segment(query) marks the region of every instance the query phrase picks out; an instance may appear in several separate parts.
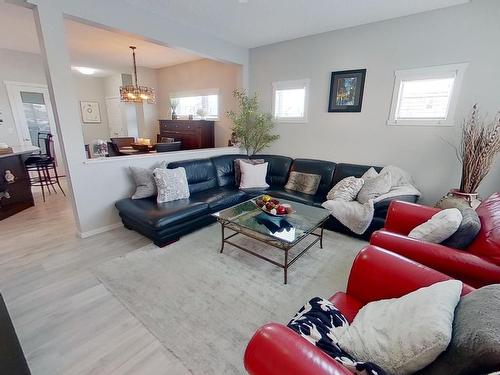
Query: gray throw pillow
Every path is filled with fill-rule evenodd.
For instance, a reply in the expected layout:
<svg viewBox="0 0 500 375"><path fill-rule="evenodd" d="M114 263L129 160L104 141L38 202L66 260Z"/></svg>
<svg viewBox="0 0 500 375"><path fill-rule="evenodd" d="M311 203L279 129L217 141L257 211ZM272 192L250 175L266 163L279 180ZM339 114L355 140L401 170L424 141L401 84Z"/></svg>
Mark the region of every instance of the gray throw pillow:
<svg viewBox="0 0 500 375"><path fill-rule="evenodd" d="M289 177L289 178L285 186L285 189L296 191L306 194L311 195L315 195L318 189L321 180L321 176L316 174L302 173L303 172L291 171Z"/></svg>
<svg viewBox="0 0 500 375"><path fill-rule="evenodd" d="M261 164L262 164L266 161L263 159L235 159L234 162L235 182L235 183L238 187L240 185L241 177L241 173L240 162L242 162L254 165Z"/></svg>
<svg viewBox="0 0 500 375"><path fill-rule="evenodd" d="M417 374L433 375L450 374L458 375L475 374L484 374L500 370L500 321L499 317L500 305L500 284L492 284L474 291L463 297L457 306L454 317L452 339L447 349L431 364Z"/></svg>
<svg viewBox="0 0 500 375"><path fill-rule="evenodd" d="M382 173L373 178L368 177L365 181L363 185L357 196L358 202L364 204L371 200L376 198L381 195L389 192L391 188L391 177L389 173Z"/></svg>
<svg viewBox="0 0 500 375"><path fill-rule="evenodd" d="M154 178L156 183L158 192L157 201L159 203L163 203L188 198L190 197L189 187L185 170L182 166L178 168L172 169L156 168L153 173Z"/></svg>
<svg viewBox="0 0 500 375"><path fill-rule="evenodd" d="M475 210L469 207L461 207L457 207L460 211L462 215L462 220L460 225L456 232L451 236L440 244L457 249L464 249L468 247L472 242L475 238L479 232L481 228L481 223L479 218Z"/></svg>
<svg viewBox="0 0 500 375"><path fill-rule="evenodd" d="M149 169L138 167L130 166L130 170L133 179L135 183L135 191L131 198L134 199L140 199L145 198L156 195L157 191L155 182L153 176L153 171Z"/></svg>

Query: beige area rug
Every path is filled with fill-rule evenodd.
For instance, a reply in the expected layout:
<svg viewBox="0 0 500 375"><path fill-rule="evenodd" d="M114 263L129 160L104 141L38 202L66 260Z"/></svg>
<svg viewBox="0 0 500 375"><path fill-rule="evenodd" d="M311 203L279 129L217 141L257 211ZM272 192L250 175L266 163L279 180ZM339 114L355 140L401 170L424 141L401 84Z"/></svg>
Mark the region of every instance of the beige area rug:
<svg viewBox="0 0 500 375"><path fill-rule="evenodd" d="M194 374L244 374L243 359L244 348L257 328L268 322L287 323L304 303L314 296L329 297L336 291L345 290L348 274L355 256L366 243L334 232L325 231L324 247L320 250L318 243L289 268L288 285L283 285L283 270L271 264L226 244L224 253L220 254L220 228L217 223L182 238L176 243L161 249L152 244L101 265L95 270L95 274L118 299ZM232 238L237 243L269 256L284 256L281 251L242 236ZM291 257L303 248L305 244L292 250Z"/></svg>

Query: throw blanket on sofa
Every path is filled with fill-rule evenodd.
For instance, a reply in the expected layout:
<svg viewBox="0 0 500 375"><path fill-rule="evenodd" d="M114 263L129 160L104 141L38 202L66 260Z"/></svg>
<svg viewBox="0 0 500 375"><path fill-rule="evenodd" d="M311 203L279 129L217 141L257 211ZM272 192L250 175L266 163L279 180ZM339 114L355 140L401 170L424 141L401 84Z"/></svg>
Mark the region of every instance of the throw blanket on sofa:
<svg viewBox="0 0 500 375"><path fill-rule="evenodd" d="M413 185L411 175L400 168L393 166L388 166L383 168L380 174L389 173L391 178L391 189L386 193L379 196L378 197L363 204L357 201L347 201L340 199L336 199L325 201L322 205L325 209L329 210L332 216L353 232L357 234L363 234L368 228L373 219L374 213L374 204L381 201L403 195L413 195L420 196L421 194Z"/></svg>

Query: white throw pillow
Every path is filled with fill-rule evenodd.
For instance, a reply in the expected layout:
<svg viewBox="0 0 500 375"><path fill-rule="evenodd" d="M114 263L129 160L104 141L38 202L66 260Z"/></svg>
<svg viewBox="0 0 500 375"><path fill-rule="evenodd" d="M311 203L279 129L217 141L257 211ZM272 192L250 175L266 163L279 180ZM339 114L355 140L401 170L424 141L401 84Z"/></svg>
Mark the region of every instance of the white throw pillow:
<svg viewBox="0 0 500 375"><path fill-rule="evenodd" d="M375 177L369 178L365 181L357 196L358 202L364 204L371 200L372 200L383 194L385 194L390 191L391 187L391 178L390 174L386 173L387 174L379 174Z"/></svg>
<svg viewBox="0 0 500 375"><path fill-rule="evenodd" d="M327 197L328 200L339 199L346 201L351 201L355 200L357 195L361 189L364 183L363 179L351 176L345 178L340 181L328 192Z"/></svg>
<svg viewBox="0 0 500 375"><path fill-rule="evenodd" d="M157 199L157 203L163 203L181 199L190 198L190 193L185 170L182 166L174 169L158 168L154 170L153 174L157 187L158 192Z"/></svg>
<svg viewBox="0 0 500 375"><path fill-rule="evenodd" d="M434 215L426 222L414 228L408 235L408 237L434 243L440 243L446 240L456 232L462 221L462 213L456 208L451 208L440 211Z"/></svg>
<svg viewBox="0 0 500 375"><path fill-rule="evenodd" d="M268 162L254 165L245 163L240 163L241 175L240 185L240 189L261 188L266 188L270 186L266 182L267 171L268 167Z"/></svg>
<svg viewBox="0 0 500 375"><path fill-rule="evenodd" d="M360 177L365 181L369 179L377 177L380 174L372 167L371 167Z"/></svg>
<svg viewBox="0 0 500 375"><path fill-rule="evenodd" d="M419 289L399 298L383 300L369 303L360 310L350 326L333 328L332 333L338 338L339 346L359 361L370 361L375 363L391 374L411 374L425 367L435 360L447 347L451 339L455 307L459 303L462 286L462 282L457 280L448 280Z"/></svg>

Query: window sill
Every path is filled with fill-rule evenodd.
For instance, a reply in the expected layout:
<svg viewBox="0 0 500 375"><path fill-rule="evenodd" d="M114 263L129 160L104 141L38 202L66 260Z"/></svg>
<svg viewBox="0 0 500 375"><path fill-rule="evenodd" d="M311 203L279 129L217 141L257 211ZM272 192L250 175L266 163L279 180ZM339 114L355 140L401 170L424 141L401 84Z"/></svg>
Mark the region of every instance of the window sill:
<svg viewBox="0 0 500 375"><path fill-rule="evenodd" d="M277 123L292 123L303 124L308 123L308 119L304 118L274 118L274 121Z"/></svg>
<svg viewBox="0 0 500 375"><path fill-rule="evenodd" d="M455 124L449 121L444 122L424 121L411 121L413 120L407 121L395 121L389 120L388 122L387 120L387 125L392 126L400 126L421 127L451 127Z"/></svg>

